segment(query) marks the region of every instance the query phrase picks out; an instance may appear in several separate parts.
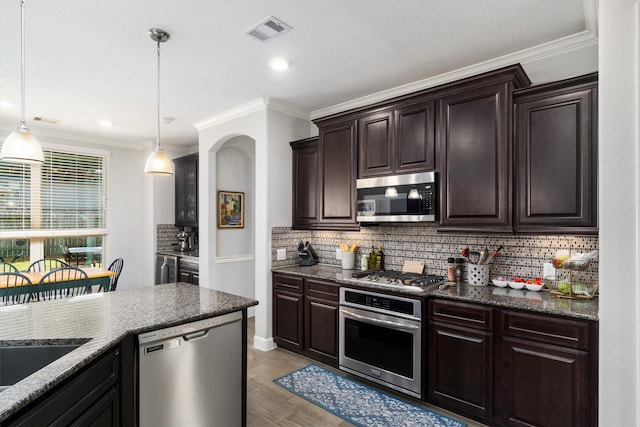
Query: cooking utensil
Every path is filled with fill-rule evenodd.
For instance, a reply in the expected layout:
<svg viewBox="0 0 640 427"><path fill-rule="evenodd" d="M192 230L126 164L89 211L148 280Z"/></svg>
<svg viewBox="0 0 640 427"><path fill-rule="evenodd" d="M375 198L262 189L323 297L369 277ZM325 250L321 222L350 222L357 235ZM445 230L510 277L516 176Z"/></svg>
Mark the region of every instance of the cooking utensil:
<svg viewBox="0 0 640 427"><path fill-rule="evenodd" d="M470 251L468 254L468 258L470 263L474 264L478 264L480 260L480 252L474 251Z"/></svg>
<svg viewBox="0 0 640 427"><path fill-rule="evenodd" d="M487 261L487 263L490 263L498 254L504 247L503 245L500 245L496 250L489 258Z"/></svg>
<svg viewBox="0 0 640 427"><path fill-rule="evenodd" d="M466 258L470 257L469 256L469 248L467 247L465 248L461 251L462 256Z"/></svg>

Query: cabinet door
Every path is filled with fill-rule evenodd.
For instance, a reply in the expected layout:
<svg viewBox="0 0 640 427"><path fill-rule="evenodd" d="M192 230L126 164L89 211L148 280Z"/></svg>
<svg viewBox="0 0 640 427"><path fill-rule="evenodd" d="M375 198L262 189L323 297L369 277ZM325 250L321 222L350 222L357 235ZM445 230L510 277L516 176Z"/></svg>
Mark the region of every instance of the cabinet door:
<svg viewBox="0 0 640 427"><path fill-rule="evenodd" d="M121 361L119 345L117 347L108 351L106 355L88 365L61 384L48 391L8 420L2 422L2 426L31 426L70 425L83 417L92 418L95 411L106 399L111 407L107 416L116 420L113 425L119 425L120 414L119 405L121 397L119 386L121 380L120 371ZM88 425L79 422L78 425ZM130 404L122 402L126 405Z"/></svg>
<svg viewBox="0 0 640 427"><path fill-rule="evenodd" d="M331 125L320 127L320 140L319 144L320 154L320 184L319 188L320 194L320 229L350 229L354 230L359 228L356 219L356 195L355 184L357 171L356 156L356 120L351 120Z"/></svg>
<svg viewBox="0 0 640 427"><path fill-rule="evenodd" d="M518 426L544 426L548 427L583 426L590 426L589 358L588 352L508 337L503 337L502 354L503 372L499 377L504 382L503 391L498 399L503 409L503 421L509 425Z"/></svg>
<svg viewBox="0 0 640 427"><path fill-rule="evenodd" d="M198 154L175 159L175 226L181 226L198 227Z"/></svg>
<svg viewBox="0 0 640 427"><path fill-rule="evenodd" d="M71 426L76 427L86 426L99 427L117 427L121 425L120 418L120 413L119 400L120 394L117 387L112 387L106 394L83 413L81 417L72 423Z"/></svg>
<svg viewBox="0 0 640 427"><path fill-rule="evenodd" d="M305 351L309 353L313 357L326 363L337 366L338 362L338 304L334 302L306 296L305 299Z"/></svg>
<svg viewBox="0 0 640 427"><path fill-rule="evenodd" d="M478 230L482 231L505 232L512 231L510 192L510 83L501 83L467 90L458 89L456 93L446 96L439 101L439 163L441 186L440 224L442 229Z"/></svg>
<svg viewBox="0 0 640 427"><path fill-rule="evenodd" d="M428 354L427 395L430 401L488 419L493 416L493 374L494 370L493 321L494 309L485 306L463 302L435 299L428 302L429 325L428 330L429 341Z"/></svg>
<svg viewBox="0 0 640 427"><path fill-rule="evenodd" d="M190 283L191 278L191 274L189 271L181 270L180 269L179 274L178 281L183 282Z"/></svg>
<svg viewBox="0 0 640 427"><path fill-rule="evenodd" d="M358 178L391 175L394 171L395 160L394 159L395 153L393 143L393 113L390 111L386 111L367 116L359 120L358 133Z"/></svg>
<svg viewBox="0 0 640 427"><path fill-rule="evenodd" d="M527 232L578 232L597 233L597 82L584 85L559 89L554 86L546 93L537 91L516 99L516 115L517 203L516 230Z"/></svg>
<svg viewBox="0 0 640 427"><path fill-rule="evenodd" d="M414 173L434 170L435 166L435 105L433 100L417 105L398 108L395 112L395 163L394 168L397 173Z"/></svg>
<svg viewBox="0 0 640 427"><path fill-rule="evenodd" d="M297 229L311 228L318 223L319 212L318 205L318 167L319 163L318 142L318 138L313 138L305 141L304 144L292 145L293 183L292 202L292 228Z"/></svg>
<svg viewBox="0 0 640 427"><path fill-rule="evenodd" d="M301 294L287 292L274 289L273 296L273 326L274 340L277 344L290 349L298 351L303 351L303 298Z"/></svg>

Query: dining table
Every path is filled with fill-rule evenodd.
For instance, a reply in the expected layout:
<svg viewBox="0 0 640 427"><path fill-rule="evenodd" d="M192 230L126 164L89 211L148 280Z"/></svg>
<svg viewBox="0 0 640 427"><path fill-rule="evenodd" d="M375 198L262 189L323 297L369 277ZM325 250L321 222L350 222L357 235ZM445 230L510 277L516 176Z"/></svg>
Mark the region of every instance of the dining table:
<svg viewBox="0 0 640 427"><path fill-rule="evenodd" d="M89 290L92 290L94 286L101 287L104 292L109 291L111 277L116 275L117 273L109 270L97 267L82 267L79 269L83 271L87 274L89 286ZM38 286L40 281L49 271L45 271L43 272L19 272L28 278L34 286ZM0 297L8 295L7 285L0 279ZM53 274L51 282L48 279L47 283L52 283L56 282L62 285L65 280L55 280L59 278ZM71 285L75 281L69 281Z"/></svg>

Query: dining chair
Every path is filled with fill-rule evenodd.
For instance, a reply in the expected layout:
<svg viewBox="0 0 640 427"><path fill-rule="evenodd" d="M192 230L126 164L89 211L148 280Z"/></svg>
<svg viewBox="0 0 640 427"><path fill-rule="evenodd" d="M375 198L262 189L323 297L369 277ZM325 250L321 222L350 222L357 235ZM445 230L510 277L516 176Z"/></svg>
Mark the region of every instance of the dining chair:
<svg viewBox="0 0 640 427"><path fill-rule="evenodd" d="M116 275L110 277L110 282L109 291L115 291L116 289L119 277L122 271L124 260L123 262L123 258L117 258L109 265L108 270L116 273Z"/></svg>
<svg viewBox="0 0 640 427"><path fill-rule="evenodd" d="M9 305L27 303L30 301L31 295L33 288L32 283L29 278L18 272L0 272L0 289L1 301L3 305Z"/></svg>
<svg viewBox="0 0 640 427"><path fill-rule="evenodd" d="M28 267L27 272L44 272L70 266L66 263L57 259L41 259L34 262Z"/></svg>
<svg viewBox="0 0 640 427"><path fill-rule="evenodd" d="M89 292L89 281L86 272L76 267L68 266L48 271L40 280L38 284L38 300L49 300L74 296L83 295Z"/></svg>
<svg viewBox="0 0 640 427"><path fill-rule="evenodd" d="M0 261L0 273L13 272L19 272L18 268L13 265L13 264L2 261Z"/></svg>

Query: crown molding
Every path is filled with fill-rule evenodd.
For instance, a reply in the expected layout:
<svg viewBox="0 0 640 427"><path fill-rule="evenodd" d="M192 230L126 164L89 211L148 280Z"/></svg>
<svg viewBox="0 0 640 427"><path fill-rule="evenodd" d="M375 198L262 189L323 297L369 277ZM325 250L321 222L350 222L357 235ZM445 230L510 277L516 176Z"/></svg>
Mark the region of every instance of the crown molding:
<svg viewBox="0 0 640 427"><path fill-rule="evenodd" d="M199 131L239 118L258 111L270 110L280 112L287 115L305 120L311 120L310 113L299 108L273 98L259 98L208 118L193 123L194 127Z"/></svg>
<svg viewBox="0 0 640 427"><path fill-rule="evenodd" d="M422 90L427 89L492 70L517 63L526 64L543 58L557 55L576 50L585 48L598 43L596 28L597 7L593 4L597 0L584 0L585 8L585 18L587 30L579 33L489 60L454 70L435 76L402 85L322 109L312 111L310 115L311 120L329 116L351 110L363 107Z"/></svg>

